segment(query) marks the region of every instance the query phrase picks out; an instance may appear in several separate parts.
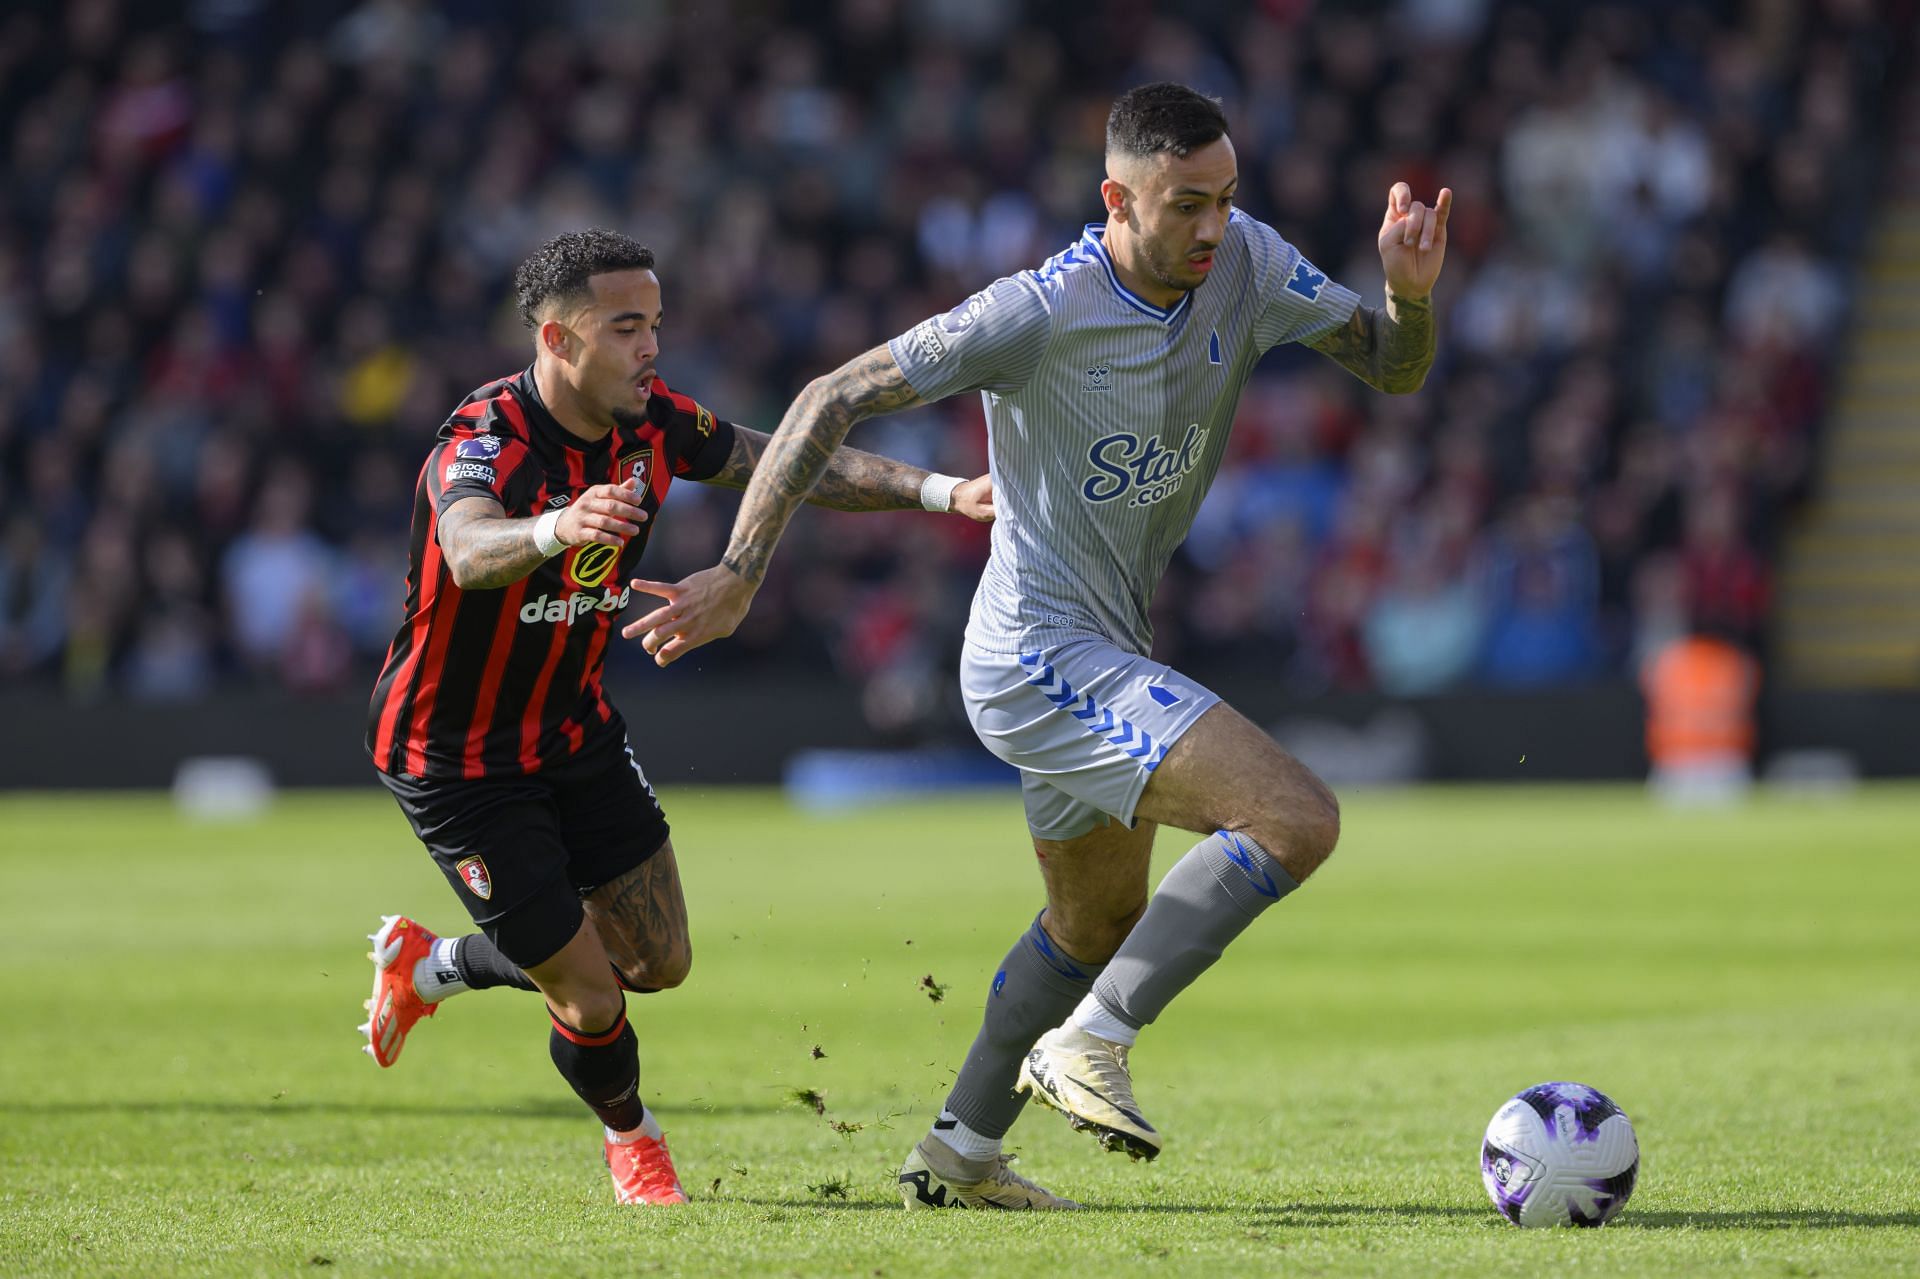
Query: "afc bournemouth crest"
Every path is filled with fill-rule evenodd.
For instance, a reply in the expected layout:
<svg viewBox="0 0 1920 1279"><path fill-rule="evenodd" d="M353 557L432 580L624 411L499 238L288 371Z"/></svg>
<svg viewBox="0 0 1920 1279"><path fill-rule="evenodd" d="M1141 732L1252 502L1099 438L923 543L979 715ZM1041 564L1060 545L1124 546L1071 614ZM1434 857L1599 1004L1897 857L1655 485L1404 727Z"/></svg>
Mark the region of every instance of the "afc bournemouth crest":
<svg viewBox="0 0 1920 1279"><path fill-rule="evenodd" d="M460 860L455 869L471 892L482 900L490 899L493 887L488 870L482 858L477 855Z"/></svg>
<svg viewBox="0 0 1920 1279"><path fill-rule="evenodd" d="M620 456L615 483L622 483L630 477L637 480L639 488L643 491L652 488L651 479L653 449L649 447Z"/></svg>

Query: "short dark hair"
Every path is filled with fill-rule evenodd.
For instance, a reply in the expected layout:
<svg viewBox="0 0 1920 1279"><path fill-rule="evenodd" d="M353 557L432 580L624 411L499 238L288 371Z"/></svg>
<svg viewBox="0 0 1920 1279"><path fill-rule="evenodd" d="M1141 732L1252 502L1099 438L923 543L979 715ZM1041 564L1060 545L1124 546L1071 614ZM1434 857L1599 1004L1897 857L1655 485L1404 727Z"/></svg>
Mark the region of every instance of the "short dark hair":
<svg viewBox="0 0 1920 1279"><path fill-rule="evenodd" d="M1156 82L1133 88L1116 99L1109 116L1106 135L1106 152L1145 157L1168 151L1180 158L1229 134L1229 128L1219 100L1175 82Z"/></svg>
<svg viewBox="0 0 1920 1279"><path fill-rule="evenodd" d="M527 327L537 327L541 310L552 300L571 307L583 303L589 295L589 279L596 274L628 270L651 270L656 262L652 251L625 234L601 228L561 233L549 240L515 270L514 283L520 315Z"/></svg>

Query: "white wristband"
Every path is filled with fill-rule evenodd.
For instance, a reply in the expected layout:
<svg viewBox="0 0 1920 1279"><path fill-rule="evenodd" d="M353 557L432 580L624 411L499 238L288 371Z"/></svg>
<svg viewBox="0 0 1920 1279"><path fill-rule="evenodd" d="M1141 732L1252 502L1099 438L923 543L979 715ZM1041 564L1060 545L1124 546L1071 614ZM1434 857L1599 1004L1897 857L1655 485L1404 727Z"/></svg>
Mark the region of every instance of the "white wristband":
<svg viewBox="0 0 1920 1279"><path fill-rule="evenodd" d="M556 509L545 512L536 519L533 532L537 550L544 556L550 558L564 548L564 544L557 535L556 531L561 511Z"/></svg>
<svg viewBox="0 0 1920 1279"><path fill-rule="evenodd" d="M921 507L930 512L942 513L951 510L954 491L965 479L938 473L929 473L922 483L920 490Z"/></svg>

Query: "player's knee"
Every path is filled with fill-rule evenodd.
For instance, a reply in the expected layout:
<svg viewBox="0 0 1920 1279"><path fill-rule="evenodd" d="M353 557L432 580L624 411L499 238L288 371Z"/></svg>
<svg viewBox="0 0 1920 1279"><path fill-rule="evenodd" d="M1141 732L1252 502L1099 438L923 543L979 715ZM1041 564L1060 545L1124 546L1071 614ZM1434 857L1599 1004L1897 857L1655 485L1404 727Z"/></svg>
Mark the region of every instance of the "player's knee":
<svg viewBox="0 0 1920 1279"><path fill-rule="evenodd" d="M685 982L691 970L691 950L688 945L675 948L659 958L657 962L649 966L649 986L660 990L676 988Z"/></svg>
<svg viewBox="0 0 1920 1279"><path fill-rule="evenodd" d="M1316 778L1293 819L1295 830L1293 848L1302 863L1302 871L1307 875L1319 867L1333 852L1340 834L1340 805L1334 793ZM1296 878L1304 878L1303 874L1296 873Z"/></svg>
<svg viewBox="0 0 1920 1279"><path fill-rule="evenodd" d="M1308 784L1300 789L1283 811L1274 813L1252 826L1254 836L1281 864L1296 881L1303 881L1330 857L1339 839L1341 818L1339 801L1333 792L1316 778L1309 777Z"/></svg>
<svg viewBox="0 0 1920 1279"><path fill-rule="evenodd" d="M630 992L648 994L678 987L686 981L691 969L691 946L682 945L641 962L614 966L614 972L621 986Z"/></svg>

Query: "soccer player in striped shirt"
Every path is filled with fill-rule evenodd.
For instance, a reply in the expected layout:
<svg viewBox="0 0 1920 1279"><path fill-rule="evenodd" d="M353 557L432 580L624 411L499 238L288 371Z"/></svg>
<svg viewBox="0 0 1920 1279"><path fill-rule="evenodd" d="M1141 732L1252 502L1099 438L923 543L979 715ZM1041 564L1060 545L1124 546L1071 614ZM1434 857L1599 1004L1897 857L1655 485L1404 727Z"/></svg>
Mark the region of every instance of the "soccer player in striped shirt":
<svg viewBox="0 0 1920 1279"><path fill-rule="evenodd" d="M907 1206L1074 1207L1007 1169L1000 1143L1028 1092L1113 1149L1152 1159L1162 1139L1134 1102L1128 1058L1136 1037L1253 919L1303 882L1334 849L1340 810L1326 785L1200 683L1150 659L1149 599L1220 465L1241 389L1263 352L1281 343L1307 343L1384 392L1418 390L1435 355L1431 293L1444 259L1450 190L1430 209L1394 184L1377 239L1387 290L1382 308L1363 306L1271 228L1234 208L1238 179L1234 148L1218 103L1182 85L1159 83L1130 90L1113 105L1107 132L1104 220L1039 268L1008 277L809 385L787 413L743 502L723 562L678 583L646 586L668 602L627 627L662 664L734 629L745 614L783 529L855 420L968 391L984 395L998 518L968 627L960 677L969 717L985 746L1021 770L1028 823L1046 887L1046 907L999 965L981 1027L934 1128L909 1156L898 1180ZM1160 824L1205 834L1148 897L1148 858Z"/></svg>
<svg viewBox="0 0 1920 1279"><path fill-rule="evenodd" d="M622 234L595 230L558 235L521 266L515 279L522 316L535 333L535 360L524 372L477 389L447 419L417 481L405 617L373 693L367 743L377 770L481 931L443 940L405 916L388 916L372 938L375 975L364 1050L390 1067L414 1024L454 993L497 985L540 991L549 1006L551 1055L560 1073L601 1120L617 1200L626 1204L686 1201L656 1120L639 1098L637 1039L627 1019L624 994L678 986L690 966L686 911L668 824L601 683L606 649L638 562L675 478L742 489L753 474L769 437L721 419L658 377L662 298L651 252ZM809 500L840 510L949 509L980 522L993 518L988 478L960 481L870 454L841 450Z"/></svg>

